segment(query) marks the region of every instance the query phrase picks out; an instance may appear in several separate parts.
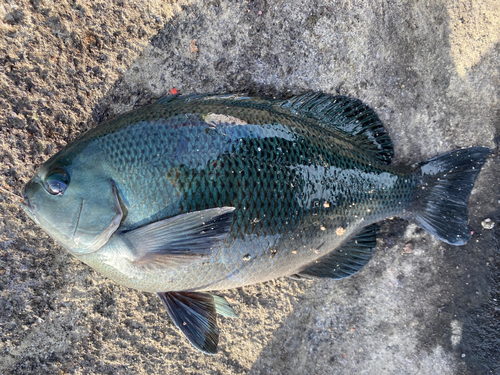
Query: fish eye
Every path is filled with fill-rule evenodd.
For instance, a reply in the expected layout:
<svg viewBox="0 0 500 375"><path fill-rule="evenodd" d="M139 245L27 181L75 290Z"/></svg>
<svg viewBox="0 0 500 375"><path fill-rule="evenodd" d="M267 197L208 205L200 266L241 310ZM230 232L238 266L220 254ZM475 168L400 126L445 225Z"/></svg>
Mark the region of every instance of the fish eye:
<svg viewBox="0 0 500 375"><path fill-rule="evenodd" d="M45 190L52 195L63 195L69 184L69 176L64 169L60 168L55 168L48 173L45 178L44 185Z"/></svg>

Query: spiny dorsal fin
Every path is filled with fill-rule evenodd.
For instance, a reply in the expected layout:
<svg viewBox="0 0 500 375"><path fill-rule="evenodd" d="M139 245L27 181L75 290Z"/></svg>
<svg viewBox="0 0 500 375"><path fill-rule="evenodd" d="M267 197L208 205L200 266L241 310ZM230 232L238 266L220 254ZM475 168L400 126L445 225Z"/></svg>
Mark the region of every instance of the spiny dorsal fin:
<svg viewBox="0 0 500 375"><path fill-rule="evenodd" d="M308 266L302 271L291 276L292 279L308 279L325 278L340 279L348 277L354 274L363 268L369 261L372 257L375 251L376 241L376 237L379 231L379 227L376 223L365 228L354 237L337 249L329 253Z"/></svg>
<svg viewBox="0 0 500 375"><path fill-rule="evenodd" d="M171 102L175 100L181 96L180 94L177 94L173 95L165 95L157 99L154 103L155 104L166 104Z"/></svg>
<svg viewBox="0 0 500 375"><path fill-rule="evenodd" d="M342 96L333 96L319 92L310 92L303 95L293 97L287 100L276 101L275 105L289 110L298 114L302 114L316 119L326 127L330 127L348 134L356 139L357 143L362 145L365 150L372 151L373 155L380 161L389 164L394 156L394 152L392 143L381 122L378 116L373 110L358 99Z"/></svg>
<svg viewBox="0 0 500 375"><path fill-rule="evenodd" d="M247 95L241 94L226 94L208 93L202 94L192 93L185 95L178 94L172 95L166 95L156 100L153 104L166 104L179 101L179 102L206 101L222 102L239 101L249 101L257 103L261 102L268 105L270 104L270 99L263 99L256 97L251 97Z"/></svg>
<svg viewBox="0 0 500 375"><path fill-rule="evenodd" d="M379 161L389 164L394 154L392 143L378 116L373 110L358 99L342 96L334 96L318 92L311 92L284 100L277 100L265 98L253 97L237 94L193 94L181 96L177 95L163 97L157 100L155 104L167 104L180 101L190 102L194 101L220 103L241 107L256 108L283 113L284 109L294 114L314 118L327 128L332 128L354 138L355 142Z"/></svg>

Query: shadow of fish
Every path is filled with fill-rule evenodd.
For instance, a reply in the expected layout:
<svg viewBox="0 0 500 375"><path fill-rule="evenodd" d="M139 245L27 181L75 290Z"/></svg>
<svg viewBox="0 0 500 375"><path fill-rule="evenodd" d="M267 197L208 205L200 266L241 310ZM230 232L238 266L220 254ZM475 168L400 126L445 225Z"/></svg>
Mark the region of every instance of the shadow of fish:
<svg viewBox="0 0 500 375"><path fill-rule="evenodd" d="M374 111L356 99L319 93L310 93L285 100L274 100L233 95L196 95L165 97L153 104L122 115L91 130L49 159L25 187L23 207L29 216L60 244L81 260L118 283L135 289L157 293L176 325L197 349L210 354L217 352L219 333L216 315L237 316L223 298L207 292L252 284L283 276L298 278L345 278L359 271L373 256L378 228L376 222L395 215L406 218L448 244L463 245L470 237L467 222L467 201L475 179L491 150L481 147L457 150L408 167L390 167L393 151L391 141Z"/></svg>

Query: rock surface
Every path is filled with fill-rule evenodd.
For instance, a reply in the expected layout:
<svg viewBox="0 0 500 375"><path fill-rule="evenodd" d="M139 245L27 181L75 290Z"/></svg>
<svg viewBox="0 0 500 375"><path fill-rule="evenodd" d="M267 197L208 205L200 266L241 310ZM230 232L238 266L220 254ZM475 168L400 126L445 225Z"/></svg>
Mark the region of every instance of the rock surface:
<svg viewBox="0 0 500 375"><path fill-rule="evenodd" d="M346 0L162 1L19 0L0 5L0 333L0 372L16 374L42 373L317 374L490 374L500 373L500 272L499 225L487 231L480 223L487 218L499 223L500 160L498 146L500 131L500 4L499 0L401 1ZM358 97L377 110L394 143L397 163L413 163L463 146L480 145L491 147L494 151L479 177L469 202L471 241L463 247L448 246L413 225L397 218L384 222L375 258L356 276L340 281L297 282L284 279L220 293L228 298L241 319L223 319L219 356L206 356L193 350L173 325L156 296L120 287L72 258L25 216L16 203L25 183L42 162L76 136L105 119L153 100L175 88L180 92L237 92L280 97L316 90Z"/></svg>

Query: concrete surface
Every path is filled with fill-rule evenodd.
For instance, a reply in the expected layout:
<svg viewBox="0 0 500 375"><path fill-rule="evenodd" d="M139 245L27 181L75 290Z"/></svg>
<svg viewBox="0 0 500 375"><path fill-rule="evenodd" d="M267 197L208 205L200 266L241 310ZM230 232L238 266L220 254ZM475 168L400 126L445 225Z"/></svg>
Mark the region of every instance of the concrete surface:
<svg viewBox="0 0 500 375"><path fill-rule="evenodd" d="M498 146L500 123L500 0L396 1L373 0L165 1L16 0L0 3L0 336L0 372L16 374L60 373L270 374L500 374L500 285L499 212L500 161ZM281 97L313 90L357 96L376 109L391 135L399 164L416 162L462 146L481 145L495 149L478 179L469 202L471 241L464 247L449 247L411 224L396 218L384 222L375 257L359 274L343 281L296 282L284 279L220 293L229 299L241 319L223 319L219 356L206 356L195 351L176 330L156 296L119 287L71 257L22 214L15 196L40 164L74 137L108 117L151 101L175 87L180 92L238 92ZM489 217L496 226L485 230L480 222Z"/></svg>

